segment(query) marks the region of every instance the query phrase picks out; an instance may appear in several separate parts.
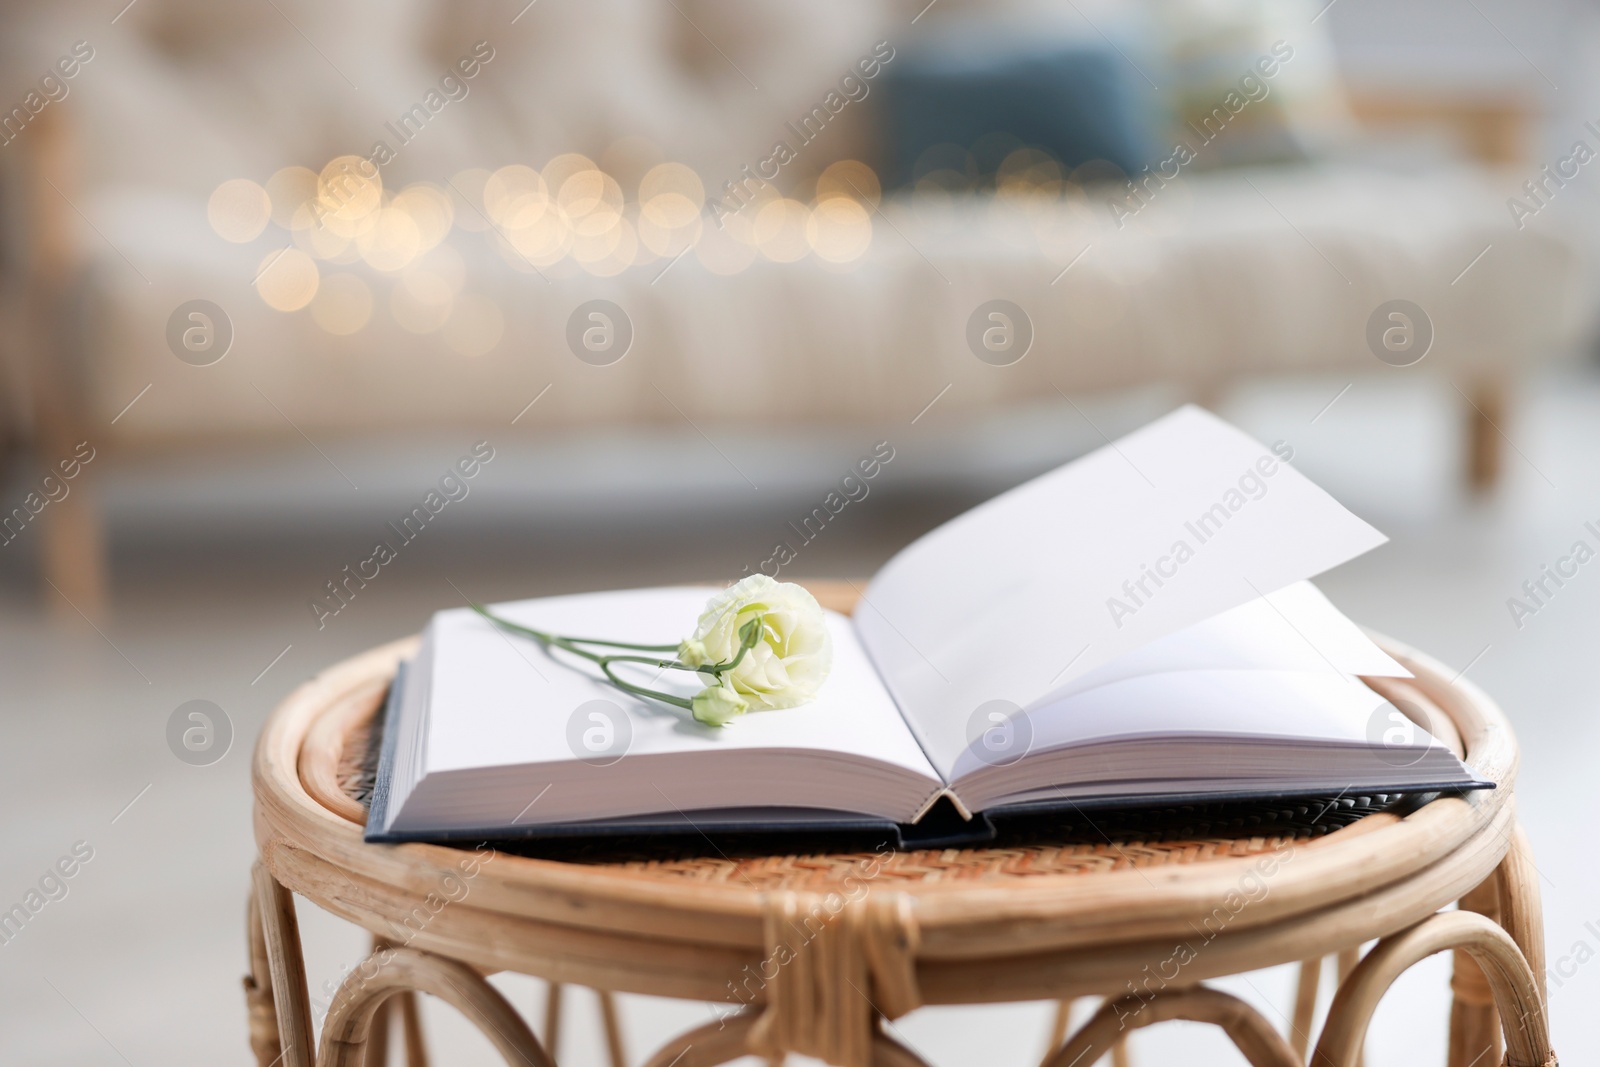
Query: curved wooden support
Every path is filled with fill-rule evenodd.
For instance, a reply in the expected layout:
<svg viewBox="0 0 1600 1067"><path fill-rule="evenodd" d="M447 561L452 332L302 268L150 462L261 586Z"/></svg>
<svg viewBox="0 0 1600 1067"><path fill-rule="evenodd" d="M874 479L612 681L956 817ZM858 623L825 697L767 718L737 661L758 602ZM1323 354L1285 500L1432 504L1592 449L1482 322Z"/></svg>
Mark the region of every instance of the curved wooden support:
<svg viewBox="0 0 1600 1067"><path fill-rule="evenodd" d="M684 1033L664 1044L646 1061L643 1067L713 1067L749 1054L748 1038L757 1018L757 1014L746 1012L705 1024Z"/></svg>
<svg viewBox="0 0 1600 1067"><path fill-rule="evenodd" d="M1255 1009L1235 996L1202 985L1186 989L1159 991L1147 1000L1132 994L1109 1001L1048 1060L1043 1067L1071 1067L1075 1064L1093 1063L1116 1046L1129 1031L1160 1022L1177 1019L1212 1023L1221 1027L1253 1067L1301 1067L1301 1061L1281 1035Z"/></svg>
<svg viewBox="0 0 1600 1067"><path fill-rule="evenodd" d="M1548 1027L1536 979L1512 938L1491 919L1471 911L1439 913L1398 934L1383 939L1355 969L1337 993L1311 1064L1315 1067L1355 1067L1372 1014L1395 979L1420 960L1444 950L1457 949L1468 954L1486 976L1501 1018L1507 1045L1505 1063L1510 1067L1552 1067L1557 1062L1549 1044Z"/></svg>
<svg viewBox="0 0 1600 1067"><path fill-rule="evenodd" d="M465 964L405 948L379 950L349 973L335 995L323 1027L322 1041L316 1060L317 1067L362 1067L372 1022L380 1005L391 996L409 991L427 992L448 1002L474 1023L508 1063L521 1067L556 1067L542 1046L510 1004L480 974Z"/></svg>
<svg viewBox="0 0 1600 1067"><path fill-rule="evenodd" d="M752 1054L751 1033L760 1016L757 1012L748 1011L706 1024L682 1034L658 1048L645 1063L643 1067L717 1067L732 1060ZM929 1067L924 1060L882 1032L874 1032L872 1040L872 1067Z"/></svg>
<svg viewBox="0 0 1600 1067"><path fill-rule="evenodd" d="M415 993L407 991L381 1002L375 1011L369 1033L364 1063L364 1067L387 1067L391 1019L397 1015L400 1020L405 1058L405 1067L429 1067L429 1060L421 1024L420 1010ZM372 954L401 947L395 942L375 934L372 940Z"/></svg>

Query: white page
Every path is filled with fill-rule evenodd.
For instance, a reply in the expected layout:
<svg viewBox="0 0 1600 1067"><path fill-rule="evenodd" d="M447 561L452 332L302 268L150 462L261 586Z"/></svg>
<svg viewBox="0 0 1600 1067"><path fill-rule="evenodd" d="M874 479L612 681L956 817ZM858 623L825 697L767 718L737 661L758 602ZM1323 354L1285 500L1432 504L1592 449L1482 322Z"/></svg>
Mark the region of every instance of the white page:
<svg viewBox="0 0 1600 1067"><path fill-rule="evenodd" d="M857 754L899 766L939 781L874 670L845 615L825 613L833 641L833 669L813 702L791 709L749 712L725 728L707 727L689 720L688 712L632 697L600 681L591 665L550 657L535 641L502 631L467 608L436 614L433 676L424 770L429 772L577 759L568 738L569 718L585 701L607 699L626 711L632 734L630 754L670 753L719 748L752 750L791 749ZM527 626L568 635L669 644L689 635L715 587L676 587L536 599L491 606L495 614ZM698 675L640 667L628 680L688 696L703 686ZM759 801L729 796L729 805L748 805Z"/></svg>
<svg viewBox="0 0 1600 1067"><path fill-rule="evenodd" d="M1351 740L1345 727L1317 736L1324 723L1317 711L1329 693L1366 714L1383 699L1353 676L1409 677L1411 673L1385 653L1307 580L1251 601L1137 648L1045 695L1027 709L1030 753L1098 737L1120 735L1142 723L1135 732L1180 735L1211 733L1223 736L1259 731L1261 722L1274 723L1283 735L1334 742ZM938 767L951 782L982 764L981 735L950 765ZM1232 704L1214 699L1219 691L1232 692ZM1114 711L1107 698L1130 701ZM1206 695L1186 692L1188 685L1199 685ZM1251 679L1252 672L1269 679L1263 683ZM1151 679L1133 686L1120 684L1138 679Z"/></svg>
<svg viewBox="0 0 1600 1067"><path fill-rule="evenodd" d="M1369 734L1373 713L1386 703L1383 697L1357 680L1329 672L1198 669L1126 678L1067 697L1059 704L1031 715L1033 753L1070 745L1140 737L1179 741L1185 738L1273 739L1334 745L1373 745ZM986 771L989 767L970 750L957 761L955 777ZM1439 744L1419 728L1411 745L1421 751Z"/></svg>
<svg viewBox="0 0 1600 1067"><path fill-rule="evenodd" d="M1338 676L1410 677L1412 673L1379 648L1360 628L1340 612L1310 581L1300 581L1150 642L1080 676L1037 700L1036 705L1048 705L1063 697L1131 677L1183 670L1246 670L1297 671Z"/></svg>
<svg viewBox="0 0 1600 1067"><path fill-rule="evenodd" d="M1155 639L1326 570L1382 543L1386 538L1256 441L1206 411L1188 405L1100 450L1002 495L927 534L891 560L869 586L855 614L855 626L891 692L937 763L952 761L968 744L969 720L983 703L1002 698L1025 708L1052 690ZM1152 565L1169 571L1158 586L1147 574Z"/></svg>

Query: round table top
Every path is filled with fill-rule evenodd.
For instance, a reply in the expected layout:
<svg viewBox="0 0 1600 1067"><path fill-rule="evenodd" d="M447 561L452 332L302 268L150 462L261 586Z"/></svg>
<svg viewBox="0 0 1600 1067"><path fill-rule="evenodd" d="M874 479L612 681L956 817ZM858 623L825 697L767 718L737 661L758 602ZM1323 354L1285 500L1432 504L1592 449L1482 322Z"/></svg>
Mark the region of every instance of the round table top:
<svg viewBox="0 0 1600 1067"><path fill-rule="evenodd" d="M373 845L363 842L358 758L398 663L416 648L410 637L334 665L300 687L273 713L258 742L254 759L255 833L262 860L278 882L376 933L491 970L511 970L608 989L713 1000L725 997L730 979L762 956L776 900L798 897L800 913L858 893L892 897L910 926L921 1003L950 1003L1063 997L1116 990L1151 961L1171 956L1173 940L1203 938L1206 950L1184 963L1191 980L1309 958L1401 930L1458 898L1488 876L1508 847L1517 752L1509 728L1491 700L1431 659L1384 638L1378 640L1415 678L1367 680L1383 696L1426 711L1437 736L1498 787L1382 812L1342 797L1340 818L1313 818L1302 801L1254 812L1259 825L1191 823L1153 835L1147 823L1085 823L1056 837L1004 847L817 855L660 857L645 855L562 861L428 844ZM827 604L849 608L852 588L812 586Z"/></svg>

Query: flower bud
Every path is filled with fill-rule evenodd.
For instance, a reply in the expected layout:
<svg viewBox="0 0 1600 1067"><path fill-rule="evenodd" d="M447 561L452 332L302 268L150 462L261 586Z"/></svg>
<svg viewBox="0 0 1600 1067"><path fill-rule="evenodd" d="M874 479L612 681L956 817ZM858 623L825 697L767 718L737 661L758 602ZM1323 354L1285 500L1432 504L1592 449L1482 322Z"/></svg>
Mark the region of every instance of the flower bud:
<svg viewBox="0 0 1600 1067"><path fill-rule="evenodd" d="M703 642L697 639L689 638L680 643L678 651L678 658L681 662L690 667L698 667L708 661L708 656L706 648Z"/></svg>
<svg viewBox="0 0 1600 1067"><path fill-rule="evenodd" d="M691 700L694 719L702 723L714 726L723 726L736 717L745 713L749 707L748 701L730 688L719 685L705 688Z"/></svg>

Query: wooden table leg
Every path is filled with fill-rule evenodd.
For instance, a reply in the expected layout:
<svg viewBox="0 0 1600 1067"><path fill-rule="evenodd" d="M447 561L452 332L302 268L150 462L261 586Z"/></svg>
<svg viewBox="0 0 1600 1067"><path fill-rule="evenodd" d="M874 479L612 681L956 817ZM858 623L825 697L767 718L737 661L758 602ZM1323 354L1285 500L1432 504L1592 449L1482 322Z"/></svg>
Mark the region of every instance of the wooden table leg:
<svg viewBox="0 0 1600 1067"><path fill-rule="evenodd" d="M308 991L292 893L277 882L266 868L258 862L253 870L256 903L270 975L281 1050L280 1064L284 1067L313 1067L315 1052L313 1045Z"/></svg>
<svg viewBox="0 0 1600 1067"><path fill-rule="evenodd" d="M613 994L607 990L596 990L600 1008L610 1060L612 1067L626 1067L627 1061L621 1029L620 1021Z"/></svg>
<svg viewBox="0 0 1600 1067"><path fill-rule="evenodd" d="M1476 962L1463 949L1453 952L1451 988L1452 1000L1450 1017L1448 1067L1465 1067L1473 1063L1500 1064L1502 1055L1498 1018L1486 976ZM1463 897L1459 903L1460 910L1476 912L1492 919L1498 919L1497 893L1492 877Z"/></svg>
<svg viewBox="0 0 1600 1067"><path fill-rule="evenodd" d="M259 1067L271 1067L278 1062L281 1052L276 1007L274 1002L269 961L256 892L252 889L248 897L247 914L247 935L249 948L250 970L243 980L247 1003L249 1041Z"/></svg>
<svg viewBox="0 0 1600 1067"><path fill-rule="evenodd" d="M1052 1025L1042 1063L1048 1063L1063 1042L1069 1030L1072 1006L1072 1000L1061 1000L1056 1003Z"/></svg>
<svg viewBox="0 0 1600 1067"><path fill-rule="evenodd" d="M1537 873L1525 835L1519 826L1513 830L1509 849L1492 876L1461 899L1460 910L1476 912L1500 923L1522 951L1536 980L1541 1005L1547 1004L1542 912ZM1449 1067L1467 1067L1475 1063L1499 1063L1504 1047L1501 1022L1487 978L1479 965L1464 951L1456 950L1453 961Z"/></svg>
<svg viewBox="0 0 1600 1067"><path fill-rule="evenodd" d="M1470 385L1466 395L1468 400L1467 469L1469 488L1480 493L1493 489L1501 479L1506 448L1502 429L1510 416L1509 385L1502 377L1487 376Z"/></svg>
<svg viewBox="0 0 1600 1067"><path fill-rule="evenodd" d="M1322 956L1300 962L1296 993L1296 999L1292 1019L1291 1032L1288 1036L1289 1043L1299 1057L1304 1058L1309 1048L1311 1031L1315 1024L1315 1011L1324 961Z"/></svg>
<svg viewBox="0 0 1600 1067"><path fill-rule="evenodd" d="M1548 1004L1546 983L1546 957L1539 874L1532 858L1531 846L1521 826L1517 824L1512 828L1509 849L1492 876L1499 906L1497 919L1522 952L1534 974L1542 1004Z"/></svg>
<svg viewBox="0 0 1600 1067"><path fill-rule="evenodd" d="M545 1046L551 1057L558 1058L564 984L557 982L549 982L542 1039Z"/></svg>
<svg viewBox="0 0 1600 1067"><path fill-rule="evenodd" d="M1355 969L1359 965L1361 958L1360 947L1356 947L1342 950L1336 956L1336 976L1338 985L1342 986L1346 979ZM1364 1067L1364 1048L1356 1054L1356 1067Z"/></svg>
<svg viewBox="0 0 1600 1067"><path fill-rule="evenodd" d="M404 992L397 995L402 1023L402 1029L407 1067L429 1067L429 1060L420 1017L420 1004L417 995L411 992Z"/></svg>
<svg viewBox="0 0 1600 1067"><path fill-rule="evenodd" d="M390 1004L386 1002L375 1012L371 1030L368 1040L363 1067L387 1067L388 1059L389 1032L391 1024L391 1015Z"/></svg>

